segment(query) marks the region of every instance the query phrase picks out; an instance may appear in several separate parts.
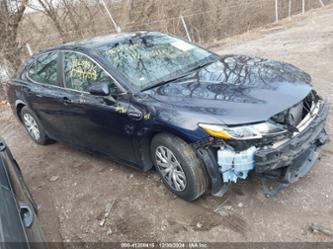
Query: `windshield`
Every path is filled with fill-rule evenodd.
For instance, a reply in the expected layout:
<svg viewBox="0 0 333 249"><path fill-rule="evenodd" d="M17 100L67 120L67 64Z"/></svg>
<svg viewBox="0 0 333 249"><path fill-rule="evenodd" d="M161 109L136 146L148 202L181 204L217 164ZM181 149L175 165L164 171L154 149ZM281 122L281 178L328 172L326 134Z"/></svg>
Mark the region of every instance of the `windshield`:
<svg viewBox="0 0 333 249"><path fill-rule="evenodd" d="M171 36L160 34L146 35L148 34L138 34L120 42L104 45L98 48L98 53L116 68L132 85L141 90L148 88L163 81L167 81L179 77L201 65L218 60L217 56L205 50Z"/></svg>

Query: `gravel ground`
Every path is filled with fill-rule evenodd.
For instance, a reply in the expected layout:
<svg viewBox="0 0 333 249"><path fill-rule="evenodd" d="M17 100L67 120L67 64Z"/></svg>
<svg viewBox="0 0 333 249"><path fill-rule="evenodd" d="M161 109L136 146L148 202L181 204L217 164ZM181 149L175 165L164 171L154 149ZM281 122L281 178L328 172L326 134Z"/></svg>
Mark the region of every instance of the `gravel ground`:
<svg viewBox="0 0 333 249"><path fill-rule="evenodd" d="M0 136L4 137L21 167L34 196L40 207L40 219L48 241L214 241L332 241L333 239L321 233L312 233L308 227L314 223L333 229L333 164L333 147L331 142L325 145L322 151L321 158L306 177L283 191L275 198L267 199L263 196L258 179L252 177L243 182L235 184L224 197L218 198L207 195L193 203L187 203L177 198L166 189L155 172L144 173L112 162L110 159L80 151L61 143L44 146L38 146L31 141L23 128L13 116L7 106L0 106ZM313 83L320 93L333 103L333 5L325 8L314 10L306 14L235 37L227 39L213 45L212 49L221 54L232 53L252 55L280 60L292 63L313 75ZM331 123L332 117L331 111L327 128L329 135L333 132Z"/></svg>

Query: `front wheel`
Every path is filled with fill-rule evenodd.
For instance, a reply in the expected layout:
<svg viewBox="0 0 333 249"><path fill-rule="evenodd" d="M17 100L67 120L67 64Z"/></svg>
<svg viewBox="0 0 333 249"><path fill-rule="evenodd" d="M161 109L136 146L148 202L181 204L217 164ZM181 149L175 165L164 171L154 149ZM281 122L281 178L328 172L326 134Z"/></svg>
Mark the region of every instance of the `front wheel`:
<svg viewBox="0 0 333 249"><path fill-rule="evenodd" d="M163 181L171 191L181 198L187 201L192 201L198 198L207 191L208 185L208 177L204 166L200 160L197 157L192 147L180 138L169 134L158 134L153 139L151 145L151 154L155 167L161 176Z"/></svg>

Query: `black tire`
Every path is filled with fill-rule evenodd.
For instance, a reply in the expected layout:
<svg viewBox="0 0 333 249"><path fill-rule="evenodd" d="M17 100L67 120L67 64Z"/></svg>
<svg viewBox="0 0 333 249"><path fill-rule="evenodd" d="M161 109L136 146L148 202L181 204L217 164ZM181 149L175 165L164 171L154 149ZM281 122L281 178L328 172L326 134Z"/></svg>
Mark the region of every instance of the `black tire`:
<svg viewBox="0 0 333 249"><path fill-rule="evenodd" d="M47 136L38 119L34 113L27 107L26 106L22 108L20 112L20 118L23 124L29 135L35 143L39 144L40 145L45 145L49 143L50 141L50 140ZM39 135L38 137L34 136L32 132L29 131L28 126L25 121L25 115L29 115L36 123L36 129L38 129Z"/></svg>
<svg viewBox="0 0 333 249"><path fill-rule="evenodd" d="M187 201L193 201L203 195L207 191L209 183L208 177L204 166L201 160L197 158L196 154L191 146L181 139L180 138L170 134L163 133L157 135L152 139L151 146L151 153L152 159L156 169L159 173L163 181L168 188L175 194L179 197ZM173 154L180 165L186 177L186 185L184 189L180 191L175 189L174 179L173 183L169 184L166 178L170 179L168 175L163 176L161 169L162 167L158 165L158 161L160 158L155 154L165 148L169 149Z"/></svg>

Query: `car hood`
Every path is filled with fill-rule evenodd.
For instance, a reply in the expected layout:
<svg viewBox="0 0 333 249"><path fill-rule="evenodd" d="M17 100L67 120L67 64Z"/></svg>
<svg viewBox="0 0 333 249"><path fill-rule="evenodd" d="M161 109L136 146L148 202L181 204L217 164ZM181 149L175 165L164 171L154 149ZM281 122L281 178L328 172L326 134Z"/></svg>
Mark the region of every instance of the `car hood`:
<svg viewBox="0 0 333 249"><path fill-rule="evenodd" d="M292 65L275 61L253 57L234 55L228 55L223 57L218 61L211 64L193 73L182 78L156 88L152 89L147 92L150 96L163 103L170 108L177 110L184 110L197 113L214 115L217 121L230 125L252 123L266 121L274 115L289 108L303 100L311 92L311 77L307 74Z"/></svg>

